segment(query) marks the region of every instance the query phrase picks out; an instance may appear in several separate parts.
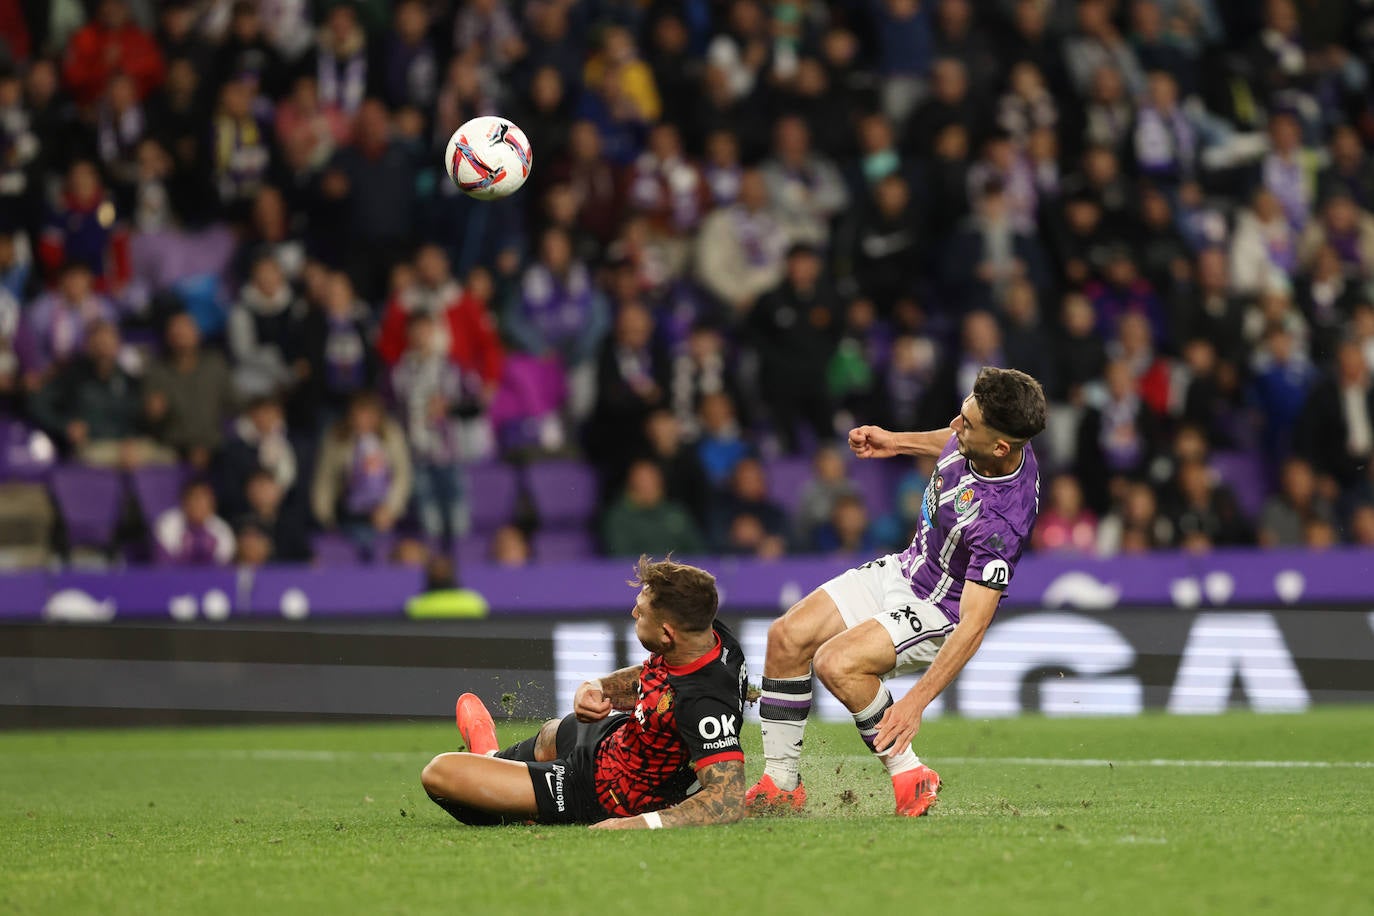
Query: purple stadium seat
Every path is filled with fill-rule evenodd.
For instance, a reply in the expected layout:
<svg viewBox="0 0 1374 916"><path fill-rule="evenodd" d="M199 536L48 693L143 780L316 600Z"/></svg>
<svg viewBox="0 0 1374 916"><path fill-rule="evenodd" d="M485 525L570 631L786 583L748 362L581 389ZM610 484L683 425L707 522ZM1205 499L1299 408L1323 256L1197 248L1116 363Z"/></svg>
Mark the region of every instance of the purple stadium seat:
<svg viewBox="0 0 1374 916"><path fill-rule="evenodd" d="M1255 452L1217 452L1211 457L1210 465L1218 480L1232 490L1242 511L1252 520L1257 520L1269 493L1269 487L1261 457Z"/></svg>
<svg viewBox="0 0 1374 916"><path fill-rule="evenodd" d="M75 546L106 548L111 544L119 518L124 488L119 471L79 466L64 466L54 469L51 479L52 491L66 525L69 544Z"/></svg>
<svg viewBox="0 0 1374 916"><path fill-rule="evenodd" d="M392 563L393 552L403 537L394 532L375 532L370 542L363 544L347 535L336 532L326 532L313 535L311 541L315 564L322 567L354 567L370 565L387 565Z"/></svg>
<svg viewBox="0 0 1374 916"><path fill-rule="evenodd" d="M848 475L858 488L871 519L876 519L892 511L897 484L901 473L907 469L907 464L893 459L871 460L848 459L846 465Z"/></svg>
<svg viewBox="0 0 1374 916"><path fill-rule="evenodd" d="M373 565L389 564L394 550L399 539L398 535L394 532L377 532L365 549L359 548L360 561L366 562Z"/></svg>
<svg viewBox="0 0 1374 916"><path fill-rule="evenodd" d="M533 463L526 470L526 483L541 525L547 528L567 528L586 525L594 515L597 509L598 489L595 472L582 462L564 459L553 459Z"/></svg>
<svg viewBox="0 0 1374 916"><path fill-rule="evenodd" d="M162 513L178 505L181 489L189 477L190 472L188 468L176 465L158 465L138 468L131 472L130 480L135 499L146 522L151 526Z"/></svg>
<svg viewBox="0 0 1374 916"><path fill-rule="evenodd" d="M312 539L312 547L316 564L323 567L357 566L359 562L359 553L353 541L345 536L331 533L317 534Z"/></svg>
<svg viewBox="0 0 1374 916"><path fill-rule="evenodd" d="M518 476L514 468L502 463L487 463L470 466L467 471L472 530L476 533L488 533L512 520L518 499Z"/></svg>
<svg viewBox="0 0 1374 916"><path fill-rule="evenodd" d="M768 482L769 496L784 508L790 516L795 514L803 491L813 475L813 462L811 458L799 456L788 456L774 459L766 463L765 468Z"/></svg>
<svg viewBox="0 0 1374 916"><path fill-rule="evenodd" d="M535 533L533 544L533 557L540 562L557 562L583 560L597 555L597 541L590 532L584 529L570 529L568 530L541 530Z"/></svg>
<svg viewBox="0 0 1374 916"><path fill-rule="evenodd" d="M458 538L454 550L454 558L459 570L488 564L489 538L479 535L470 535Z"/></svg>

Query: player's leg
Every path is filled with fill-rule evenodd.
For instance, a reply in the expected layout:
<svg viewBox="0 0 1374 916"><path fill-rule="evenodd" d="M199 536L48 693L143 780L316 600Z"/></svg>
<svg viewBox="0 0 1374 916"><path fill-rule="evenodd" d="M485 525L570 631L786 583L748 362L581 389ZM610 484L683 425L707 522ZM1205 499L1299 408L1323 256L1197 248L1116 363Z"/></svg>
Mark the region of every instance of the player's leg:
<svg viewBox="0 0 1374 916"><path fill-rule="evenodd" d="M529 769L521 762L462 752L439 754L423 770L421 776L423 786L433 801L461 822L473 825L490 825L533 818L539 814Z"/></svg>
<svg viewBox="0 0 1374 916"><path fill-rule="evenodd" d="M503 759L525 762L549 762L558 756L555 745L555 737L562 720L558 719L550 719L543 724L536 734L509 747L498 751L491 755Z"/></svg>
<svg viewBox="0 0 1374 916"><path fill-rule="evenodd" d="M535 735L505 749L500 749L492 717L480 699L472 693L464 693L458 699L455 706L455 718L458 729L469 751L477 754L524 762L547 762L563 755L559 749L560 743L572 747L576 724L575 716L570 715L562 719L551 719L545 722Z"/></svg>
<svg viewBox="0 0 1374 916"><path fill-rule="evenodd" d="M851 712L864 743L873 751L878 724L894 701L883 681L892 672L927 668L952 625L933 606L911 605L880 614L832 638L818 650L813 664L818 678ZM903 748L890 748L879 757L892 779L899 813L920 816L933 804L939 784L938 774L923 765L908 742Z"/></svg>
<svg viewBox="0 0 1374 916"><path fill-rule="evenodd" d="M876 620L870 619L833 637L818 650L814 660L815 673L823 685L853 713L857 714L871 705L875 697L888 694L882 679L896 667L896 654L894 646L887 632ZM872 748L872 737L866 734L863 739Z"/></svg>
<svg viewBox="0 0 1374 916"><path fill-rule="evenodd" d="M894 587L904 587L910 592L897 556L885 556L829 579L770 626L760 705L765 761L765 776L745 795L752 808L801 807L806 797L800 786L800 760L804 726L811 707L812 693L811 662L818 648L838 633L882 612Z"/></svg>
<svg viewBox="0 0 1374 916"><path fill-rule="evenodd" d="M747 802L755 809L781 807L800 807L806 798L800 784L799 768L804 729L812 703L811 659L818 647L846 626L832 596L821 587L793 606L770 626L761 687L760 712L765 763L765 774L747 794Z"/></svg>
<svg viewBox="0 0 1374 916"><path fill-rule="evenodd" d="M795 604L782 616L774 620L769 629L765 661L764 676L782 679L809 675L811 662L816 650L827 640L845 629L846 624L833 598L823 585Z"/></svg>
<svg viewBox="0 0 1374 916"><path fill-rule="evenodd" d="M570 722L575 729L576 717L570 714L562 719L551 719L545 722L536 736L535 757L536 762L550 762L562 755L559 750L559 737L561 732L566 732Z"/></svg>
<svg viewBox="0 0 1374 916"><path fill-rule="evenodd" d="M620 716L614 716L599 723L580 723L574 714L568 714L562 718L548 719L534 735L514 745L490 755L498 758L529 763L547 763L571 757L581 741L588 740L589 733L595 737L590 740L598 740L604 729L612 727Z"/></svg>

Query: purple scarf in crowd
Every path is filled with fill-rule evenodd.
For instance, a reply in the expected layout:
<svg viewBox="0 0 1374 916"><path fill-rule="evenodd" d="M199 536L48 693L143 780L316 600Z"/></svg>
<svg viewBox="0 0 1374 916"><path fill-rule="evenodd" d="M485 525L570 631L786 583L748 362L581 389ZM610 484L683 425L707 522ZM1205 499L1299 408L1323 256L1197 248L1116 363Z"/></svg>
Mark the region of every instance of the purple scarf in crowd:
<svg viewBox="0 0 1374 916"><path fill-rule="evenodd" d="M365 434L354 439L353 452L349 467L349 477L345 504L348 512L357 515L368 515L385 501L392 479L392 472L380 437L376 434Z"/></svg>
<svg viewBox="0 0 1374 916"><path fill-rule="evenodd" d="M583 264L574 263L564 277L558 277L542 264L535 265L526 274L522 288L522 307L526 319L540 334L547 343L556 348L576 340L592 318L593 298L594 292L587 269Z"/></svg>
<svg viewBox="0 0 1374 916"><path fill-rule="evenodd" d="M180 546L177 552L177 558L180 563L191 565L210 565L216 563L218 542L216 535L205 525L192 525L188 523L183 532Z"/></svg>

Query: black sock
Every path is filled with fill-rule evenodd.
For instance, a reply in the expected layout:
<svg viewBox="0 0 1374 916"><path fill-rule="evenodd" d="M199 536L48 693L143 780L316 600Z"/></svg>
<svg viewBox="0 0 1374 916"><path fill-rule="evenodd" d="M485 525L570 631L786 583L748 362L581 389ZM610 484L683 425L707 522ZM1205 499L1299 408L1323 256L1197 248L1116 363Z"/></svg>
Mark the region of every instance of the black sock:
<svg viewBox="0 0 1374 916"><path fill-rule="evenodd" d="M528 763L536 762L535 749L538 733L536 735L496 752L495 757Z"/></svg>
<svg viewBox="0 0 1374 916"><path fill-rule="evenodd" d="M494 826L506 823L505 819L499 815L455 802L442 797L430 794L430 799L454 818L462 823L473 826Z"/></svg>

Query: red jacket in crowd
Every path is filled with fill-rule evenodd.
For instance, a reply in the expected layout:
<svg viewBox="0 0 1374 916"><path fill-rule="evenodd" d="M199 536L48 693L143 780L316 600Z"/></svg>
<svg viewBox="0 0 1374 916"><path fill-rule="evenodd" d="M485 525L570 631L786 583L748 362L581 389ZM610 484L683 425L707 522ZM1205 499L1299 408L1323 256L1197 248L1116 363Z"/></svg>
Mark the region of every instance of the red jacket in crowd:
<svg viewBox="0 0 1374 916"><path fill-rule="evenodd" d="M97 20L93 20L75 33L68 46L63 71L66 84L79 104L86 105L98 100L111 78L117 73L126 73L133 79L141 100L163 82L164 64L160 50L151 36L130 22L112 30Z"/></svg>
<svg viewBox="0 0 1374 916"><path fill-rule="evenodd" d="M447 334L449 358L464 370L476 372L488 386L499 383L504 363L504 351L485 301L469 292L465 291L442 308L444 330ZM418 306L410 295L393 296L383 313L377 347L379 354L387 366L395 366L407 348L409 314Z"/></svg>
<svg viewBox="0 0 1374 916"><path fill-rule="evenodd" d="M0 48L8 47L9 52L15 60L22 63L28 60L31 48L30 37L19 0L0 0Z"/></svg>

